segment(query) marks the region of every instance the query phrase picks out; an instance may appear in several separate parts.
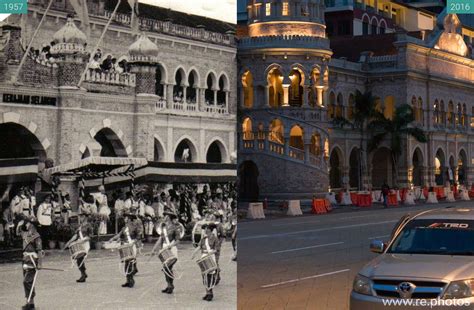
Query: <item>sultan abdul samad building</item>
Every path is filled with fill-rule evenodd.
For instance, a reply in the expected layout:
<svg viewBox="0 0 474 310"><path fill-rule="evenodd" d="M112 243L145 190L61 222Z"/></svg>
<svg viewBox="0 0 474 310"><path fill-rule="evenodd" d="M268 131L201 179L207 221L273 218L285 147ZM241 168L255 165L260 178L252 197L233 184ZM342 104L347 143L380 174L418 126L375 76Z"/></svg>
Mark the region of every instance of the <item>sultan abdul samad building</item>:
<svg viewBox="0 0 474 310"><path fill-rule="evenodd" d="M241 198L252 199L301 197L310 198L313 194L343 188L346 182L352 188L358 188L360 179L364 188L380 188L385 179L391 186L394 182L389 140L384 142L377 150L368 154L368 179L359 177L359 135L355 131L336 128L330 120L340 115L350 120L353 116L355 93L370 91L376 99L377 107L388 118L393 117L395 107L401 104L413 105L416 125L427 131L429 143L419 143L410 137L405 140L399 167L399 185L403 187L444 185L448 181L469 185L474 181L473 160L474 154L473 133L474 63L471 45L474 29L462 24L457 15L447 15L441 4L435 8L411 5L409 1L375 0L283 0L249 0L239 16L238 36L239 90L239 152L238 157Z"/></svg>
<svg viewBox="0 0 474 310"><path fill-rule="evenodd" d="M130 7L124 0L99 46L100 63L110 55L115 64L120 63L119 70L86 69L92 51L113 11L116 1L89 1L90 37L85 36L79 21L67 17L74 12L68 1L55 1L45 18L32 45L32 51L24 59L24 64L19 68L27 46L43 16L49 1L29 0L28 17L10 16L0 27L0 187L2 194L7 186L32 185L36 183L36 190L42 190L40 184L54 173L60 175L64 186L76 200L78 175L88 177L87 186L97 185L105 178L105 183L130 182L127 173L132 165L137 182L217 182L230 181L235 178L235 162L236 84L236 64L235 25L140 3L140 36L132 35Z"/></svg>

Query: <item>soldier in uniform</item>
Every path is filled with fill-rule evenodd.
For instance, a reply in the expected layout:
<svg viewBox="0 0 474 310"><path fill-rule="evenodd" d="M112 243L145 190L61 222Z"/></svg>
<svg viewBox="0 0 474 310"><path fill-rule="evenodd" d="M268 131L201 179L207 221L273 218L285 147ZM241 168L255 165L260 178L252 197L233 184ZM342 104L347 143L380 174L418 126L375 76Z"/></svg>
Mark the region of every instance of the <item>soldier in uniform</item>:
<svg viewBox="0 0 474 310"><path fill-rule="evenodd" d="M216 235L212 232L218 227L213 223L209 223L211 224L206 224L202 225L202 229L205 230L205 235L200 241L198 247L194 251L192 255L193 259L198 251L201 251L201 258L212 254L214 261L218 242ZM207 274L203 274L203 281L206 285L206 294L203 298L203 300L210 301L213 299L213 292L212 288L215 281L216 272L212 272Z"/></svg>
<svg viewBox="0 0 474 310"><path fill-rule="evenodd" d="M137 246L136 244L138 239L141 234L142 229L133 222L132 221L136 219L136 215L128 213L124 214L124 215L124 221L125 225L120 232L111 239L110 238L110 242L115 241L121 240L123 244L129 244L134 243L134 246L133 246L135 257L131 259L127 259L125 262L125 271L127 279L126 283L121 286L126 287L133 288L135 283L134 279L134 275L138 272L137 266L136 255L136 250Z"/></svg>
<svg viewBox="0 0 474 310"><path fill-rule="evenodd" d="M23 274L24 278L23 282L25 294L26 303L22 308L23 310L28 309L35 309L34 300L35 294L34 285L38 270L41 268L43 254L41 237L33 224L34 217L24 217L24 221L20 222L17 228L17 234L21 235L23 242Z"/></svg>
<svg viewBox="0 0 474 310"><path fill-rule="evenodd" d="M92 225L88 221L89 214L84 213L79 215L80 219L80 225L73 237L67 242L65 248L69 247L73 242L77 241L81 241L86 242L85 246L88 253L90 248L89 241L85 238L90 238L93 233L93 229ZM75 282L81 283L86 282L87 275L86 272L85 258L87 253L84 253L75 257L78 268L81 273L81 277Z"/></svg>
<svg viewBox="0 0 474 310"><path fill-rule="evenodd" d="M165 212L165 222L161 223L161 234L159 238L155 244L152 250L152 256L155 252L157 248L161 249L170 248L175 258L164 264L162 270L165 275L165 278L167 283L167 287L161 291L164 293L172 294L174 289L173 280L174 280L173 267L177 261L178 257L178 254L176 245L178 244L181 237L180 232L180 227L178 223L178 218L176 214L169 212Z"/></svg>

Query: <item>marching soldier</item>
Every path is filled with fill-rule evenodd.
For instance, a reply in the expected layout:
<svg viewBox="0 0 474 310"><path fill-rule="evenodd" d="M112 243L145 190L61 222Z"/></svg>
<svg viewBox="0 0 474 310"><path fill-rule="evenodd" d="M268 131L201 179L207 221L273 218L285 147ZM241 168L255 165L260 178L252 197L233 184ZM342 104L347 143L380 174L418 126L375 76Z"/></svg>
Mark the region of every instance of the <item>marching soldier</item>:
<svg viewBox="0 0 474 310"><path fill-rule="evenodd" d="M198 247L194 251L192 255L192 259L200 249L201 252L201 258L210 255L216 264L215 257L216 250L217 248L218 240L213 231L217 228L215 224L211 223L202 225L202 229L205 230L205 235L200 241ZM216 283L216 275L217 271L207 273L203 274L203 282L205 285L206 290L206 294L203 298L203 300L210 301L213 299L213 288Z"/></svg>
<svg viewBox="0 0 474 310"><path fill-rule="evenodd" d="M162 270L165 275L165 278L167 283L167 287L161 291L164 293L172 294L174 289L173 281L174 281L173 267L177 261L178 257L177 247L176 246L179 242L181 236L180 233L180 227L178 223L178 218L176 214L168 212L165 212L165 222L161 223L161 234L159 238L154 246L152 250L152 256L158 248L163 249L169 248L173 254L174 258L163 264L163 268Z"/></svg>
<svg viewBox="0 0 474 310"><path fill-rule="evenodd" d="M81 277L75 282L81 283L86 282L86 277L87 279L85 260L87 254L90 248L89 239L93 233L93 229L92 225L88 221L89 214L84 213L79 215L80 219L80 225L73 237L67 242L65 248L67 248L76 241L84 243L84 247L85 253L80 253L76 256L72 258L76 260L77 267L81 273Z"/></svg>
<svg viewBox="0 0 474 310"><path fill-rule="evenodd" d="M23 310L30 309L35 309L34 301L35 293L34 287L36 280L38 270L41 269L42 259L43 254L41 237L33 224L34 217L24 217L23 222L20 222L17 228L17 233L21 235L23 242L23 274L24 278L23 282L25 294L26 303L22 308Z"/></svg>
<svg viewBox="0 0 474 310"><path fill-rule="evenodd" d="M119 233L109 240L109 242L121 240L123 245L131 245L133 252L134 258L126 259L124 268L127 279L126 283L121 286L126 287L133 288L135 283L134 279L134 275L138 272L137 267L136 255L137 253L137 247L136 243L138 239L141 234L141 228L131 221L136 219L136 215L127 213L124 215L124 219L125 225Z"/></svg>

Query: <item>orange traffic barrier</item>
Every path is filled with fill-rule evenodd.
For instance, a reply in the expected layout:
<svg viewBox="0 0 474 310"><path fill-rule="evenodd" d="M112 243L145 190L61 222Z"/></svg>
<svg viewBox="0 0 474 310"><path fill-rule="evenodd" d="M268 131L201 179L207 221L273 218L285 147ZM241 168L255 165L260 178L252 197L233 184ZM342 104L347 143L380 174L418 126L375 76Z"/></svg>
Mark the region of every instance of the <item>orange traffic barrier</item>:
<svg viewBox="0 0 474 310"><path fill-rule="evenodd" d="M318 199L314 198L312 201L312 213L315 214L323 214L327 213L327 209L326 204L329 202L325 199Z"/></svg>
<svg viewBox="0 0 474 310"><path fill-rule="evenodd" d="M388 196L388 205L391 206L398 206L398 202L397 195L396 193L390 193Z"/></svg>
<svg viewBox="0 0 474 310"><path fill-rule="evenodd" d="M427 199L429 194L429 190L426 186L424 189L423 187L423 195L425 198L426 199Z"/></svg>
<svg viewBox="0 0 474 310"><path fill-rule="evenodd" d="M351 192L350 194L351 200L353 205L358 205L358 201L359 195L356 193Z"/></svg>
<svg viewBox="0 0 474 310"><path fill-rule="evenodd" d="M361 193L357 194L357 201L356 205L360 207L370 207L372 204L372 196L370 193L364 194Z"/></svg>
<svg viewBox="0 0 474 310"><path fill-rule="evenodd" d="M324 199L325 203L325 207L327 212L331 212L332 211L332 207L330 201L328 199Z"/></svg>

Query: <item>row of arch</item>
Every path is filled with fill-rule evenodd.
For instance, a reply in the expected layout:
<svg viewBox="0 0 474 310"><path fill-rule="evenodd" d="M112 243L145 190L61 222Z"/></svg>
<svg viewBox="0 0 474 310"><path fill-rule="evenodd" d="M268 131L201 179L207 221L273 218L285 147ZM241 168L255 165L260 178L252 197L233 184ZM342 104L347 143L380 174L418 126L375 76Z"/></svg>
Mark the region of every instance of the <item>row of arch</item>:
<svg viewBox="0 0 474 310"><path fill-rule="evenodd" d="M193 67L187 71L181 66L175 69L172 77L173 79L171 83L169 82L168 71L164 65L160 63L157 66L155 81L155 94L163 98L167 97L167 89L168 85L172 85L172 91L173 101L185 101L189 103L196 103L201 101L199 91L200 89L204 90L204 99L207 104L217 104L222 105L227 104L228 99L226 93L230 92L230 81L228 76L224 71L219 74L211 70L202 78L201 75L197 69Z"/></svg>
<svg viewBox="0 0 474 310"><path fill-rule="evenodd" d="M293 64L287 73L279 64L271 64L265 72L266 82L266 98L268 106L276 108L277 107L286 106L301 107L306 100L310 106L315 107L322 104L322 92L324 85L328 85L328 71L326 70L322 73L320 66L315 66L308 72L301 64ZM254 80L254 76L250 69L246 69L241 76L241 84L243 92L242 97L242 106L246 108L253 108L255 98ZM305 90L307 79L309 82L309 91Z"/></svg>
<svg viewBox="0 0 474 310"><path fill-rule="evenodd" d="M433 173L435 185L443 186L448 182L453 183L466 184L467 180L467 171L466 169L468 164L466 150L460 149L456 160L453 154L449 157L449 161L446 161L445 153L442 148L438 148L434 160L434 169ZM330 188L342 188L345 180L351 188L358 188L361 181L360 170L359 172L360 153L358 148L354 146L349 155L349 163L348 180L343 179L344 169L345 163L343 153L339 147L335 146L331 152L329 161L330 171L329 169ZM395 179L393 165L391 159L390 149L386 147L380 147L374 152L369 160L371 167L371 180L372 188L380 188L385 181L392 187ZM412 153L410 166L409 181L415 186L425 186L428 180L425 177L427 167L426 160L420 148L416 147Z"/></svg>
<svg viewBox="0 0 474 310"><path fill-rule="evenodd" d="M37 157L43 164L47 159L47 153L45 147L31 130L18 123L10 122L0 124L0 159L9 159ZM80 150L82 159L92 156L111 157L128 157L132 151L123 144L119 133L116 133L111 127L104 127L97 131L93 137L94 143L90 143ZM186 137L182 137L176 145L174 149L174 162L195 162L199 159L196 143L190 138ZM229 153L223 141L219 138L213 138L205 150L207 163L221 163L228 162ZM154 161L164 161L166 158L165 149L159 139L155 138L154 145ZM188 155L184 156L185 152Z"/></svg>
<svg viewBox="0 0 474 310"><path fill-rule="evenodd" d="M256 136L258 140L262 140L267 139L271 142L284 145L287 141L290 147L301 151L305 151L305 131L303 127L297 124L291 126L288 139L285 138L285 131L283 122L277 118L272 120L267 127L261 122L258 124L256 134L253 130L252 120L249 117L245 117L242 123L242 136L243 140L254 140ZM321 134L318 132L313 132L310 138L309 153L315 156L320 156L322 153L322 143Z"/></svg>
<svg viewBox="0 0 474 310"><path fill-rule="evenodd" d="M343 117L352 120L355 112L355 95L352 93L350 93L346 102L342 93L338 92L337 97L335 91L330 91L329 96L329 100L327 112L328 116L328 119L333 119L339 117ZM393 119L396 103L394 96L386 96L382 102L381 97L375 97L375 108L378 112L383 113L385 117L389 119Z"/></svg>
<svg viewBox="0 0 474 310"><path fill-rule="evenodd" d="M386 20L383 18L378 19L376 16L369 17L368 13L364 13L362 17L363 30L363 34L365 35L374 34L383 34L385 33L387 28L388 28Z"/></svg>
<svg viewBox="0 0 474 310"><path fill-rule="evenodd" d="M461 104L461 103L455 104L451 99L447 105L447 110L443 100L436 99L433 108L434 108L433 119L434 124L443 125L453 126L458 125L466 127L468 125L467 114L467 106L465 103Z"/></svg>

